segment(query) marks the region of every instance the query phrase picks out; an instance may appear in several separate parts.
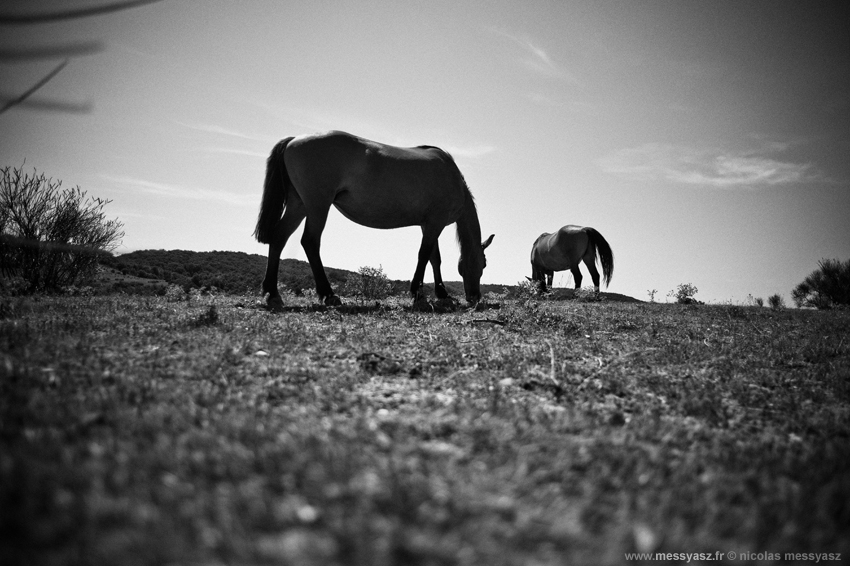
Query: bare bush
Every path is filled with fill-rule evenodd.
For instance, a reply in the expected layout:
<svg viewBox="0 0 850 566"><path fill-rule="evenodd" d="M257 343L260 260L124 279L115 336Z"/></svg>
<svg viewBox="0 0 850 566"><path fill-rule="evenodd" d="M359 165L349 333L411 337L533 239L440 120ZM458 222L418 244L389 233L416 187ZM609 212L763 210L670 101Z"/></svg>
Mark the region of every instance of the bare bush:
<svg viewBox="0 0 850 566"><path fill-rule="evenodd" d="M702 303L694 298L698 291L697 287L689 283L679 284L676 289L669 292L667 296L670 297L675 298L677 303L682 304L700 304Z"/></svg>
<svg viewBox="0 0 850 566"><path fill-rule="evenodd" d="M356 297L362 300L381 300L385 299L393 293L393 284L384 273L381 265L377 268L364 266L359 269L358 274L351 274L347 279L344 286L344 293L349 296Z"/></svg>
<svg viewBox="0 0 850 566"><path fill-rule="evenodd" d="M27 292L56 289L70 285L94 273L100 259L115 249L123 236L123 224L117 220L107 220L103 209L110 201L89 196L78 187L69 190L61 188L61 181L54 181L43 174L25 174L21 168L4 167L0 172L0 266L7 272L13 272L25 280Z"/></svg>

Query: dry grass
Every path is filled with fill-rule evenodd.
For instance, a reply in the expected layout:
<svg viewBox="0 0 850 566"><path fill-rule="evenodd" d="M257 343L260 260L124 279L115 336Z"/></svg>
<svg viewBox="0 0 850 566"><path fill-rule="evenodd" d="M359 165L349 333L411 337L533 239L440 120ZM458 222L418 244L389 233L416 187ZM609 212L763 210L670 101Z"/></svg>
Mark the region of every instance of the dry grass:
<svg viewBox="0 0 850 566"><path fill-rule="evenodd" d="M757 309L752 307L509 301L491 310L442 313L413 312L393 300L381 307L311 308L304 302L275 315L236 297L196 297L188 303L153 297L110 296L24 299L6 305L0 325L0 563L56 564L238 563L243 564L624 564L626 552L850 552L850 354L848 313Z"/></svg>

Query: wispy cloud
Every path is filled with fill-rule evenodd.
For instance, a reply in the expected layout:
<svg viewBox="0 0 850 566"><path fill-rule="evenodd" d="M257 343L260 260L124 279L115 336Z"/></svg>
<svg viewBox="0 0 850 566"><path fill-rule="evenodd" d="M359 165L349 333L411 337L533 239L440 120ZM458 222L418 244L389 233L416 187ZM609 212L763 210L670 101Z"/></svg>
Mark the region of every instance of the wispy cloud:
<svg viewBox="0 0 850 566"><path fill-rule="evenodd" d="M575 85L580 85L580 80L556 62L555 62L546 50L527 38L512 34L497 28L489 28L489 31L501 37L508 39L518 46L519 46L523 54L520 58L522 65L536 74L549 78L560 79Z"/></svg>
<svg viewBox="0 0 850 566"><path fill-rule="evenodd" d="M155 182L126 176L103 174L99 176L105 181L127 189L162 197L189 200L196 200L220 202L232 205L243 206L256 204L242 196L222 191L217 191L175 184Z"/></svg>
<svg viewBox="0 0 850 566"><path fill-rule="evenodd" d="M269 156L270 147L268 151L262 151L246 150L237 148L223 147L205 147L199 149L200 152L212 154L219 154L243 156L254 158L260 158L265 159Z"/></svg>
<svg viewBox="0 0 850 566"><path fill-rule="evenodd" d="M265 143L275 143L277 139L267 136L260 135L252 133L247 133L231 129L215 124L194 123L194 124L178 121L174 122L181 126L196 131L251 141L257 141Z"/></svg>
<svg viewBox="0 0 850 566"><path fill-rule="evenodd" d="M606 172L629 179L647 181L664 181L682 184L715 188L753 188L784 185L805 181L821 180L811 163L796 163L779 159L775 154L785 152L790 144L779 142L765 142L755 148L742 151L728 151L717 149L700 149L669 144L649 143L637 147L623 149L597 160L597 164Z"/></svg>

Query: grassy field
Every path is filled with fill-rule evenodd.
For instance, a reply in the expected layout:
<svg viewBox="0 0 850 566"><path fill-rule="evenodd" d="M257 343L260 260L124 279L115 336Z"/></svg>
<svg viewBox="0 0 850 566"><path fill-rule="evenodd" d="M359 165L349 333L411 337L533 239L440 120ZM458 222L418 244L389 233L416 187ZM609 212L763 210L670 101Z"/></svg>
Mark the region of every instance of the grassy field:
<svg viewBox="0 0 850 566"><path fill-rule="evenodd" d="M754 307L563 301L505 301L482 311L412 312L406 302L327 309L291 297L283 313L270 313L245 297L107 296L13 298L0 308L0 564L365 564L467 564L512 565L663 563L626 558L630 552L708 553L728 564L815 563L786 553L840 553L844 562L850 555L850 313L763 309ZM664 563L707 562L682 555ZM781 555L780 559L759 560L758 552Z"/></svg>

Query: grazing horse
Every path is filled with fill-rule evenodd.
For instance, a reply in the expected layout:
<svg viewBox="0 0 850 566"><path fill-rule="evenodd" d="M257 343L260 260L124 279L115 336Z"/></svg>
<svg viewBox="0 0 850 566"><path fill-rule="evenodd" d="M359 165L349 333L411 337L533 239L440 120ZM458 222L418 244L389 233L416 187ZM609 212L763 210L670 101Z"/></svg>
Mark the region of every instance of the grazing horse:
<svg viewBox="0 0 850 566"><path fill-rule="evenodd" d="M610 282L613 272L613 253L608 243L595 228L566 225L553 234L545 233L538 237L534 243L531 254L532 276L529 280L539 282L540 290L546 291L546 278L551 288L554 272L569 269L574 276L576 290L581 287L582 275L578 265L583 261L591 275L596 292L600 291L600 277L595 265L598 251L606 288Z"/></svg>
<svg viewBox="0 0 850 566"><path fill-rule="evenodd" d="M341 305L328 280L319 253L321 236L332 204L348 219L371 228L386 229L417 225L421 227L422 239L410 290L415 300L423 298L423 282L426 265L430 260L435 278L435 293L438 298L449 297L441 277L438 238L445 226L456 222L458 243L461 253L458 268L463 280L467 302L476 303L480 300L480 279L486 264L484 249L492 242L492 235L482 243L480 227L474 200L462 175L451 156L439 148L428 146L400 148L371 141L339 131L287 138L277 143L269 155L260 211L254 235L260 243L269 243L269 256L262 289L270 306L279 307L282 303L277 287L280 255L288 239L306 217L305 227L301 241L312 270L318 296L327 305Z"/></svg>

